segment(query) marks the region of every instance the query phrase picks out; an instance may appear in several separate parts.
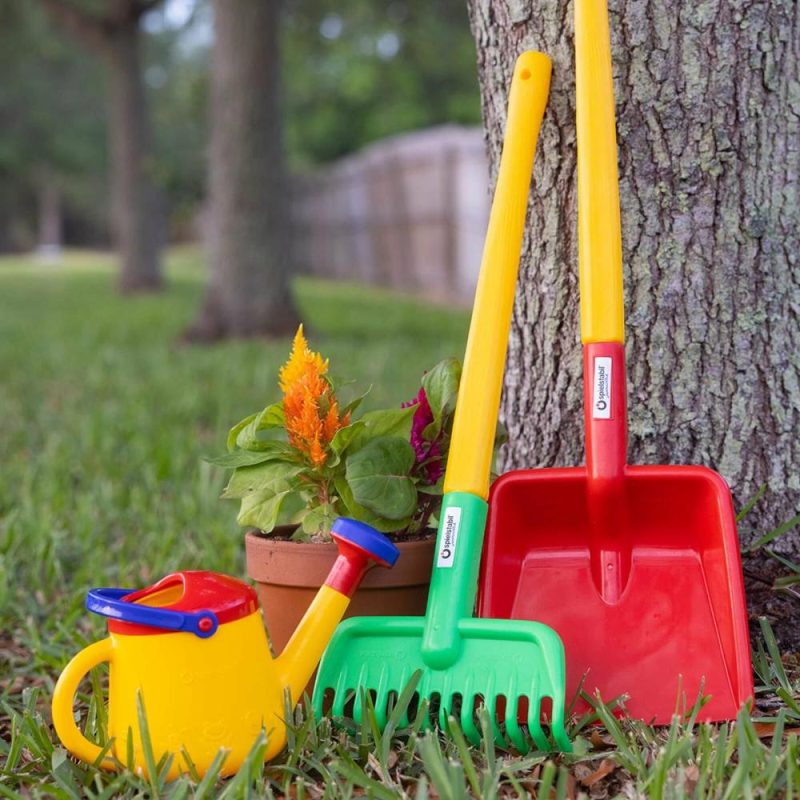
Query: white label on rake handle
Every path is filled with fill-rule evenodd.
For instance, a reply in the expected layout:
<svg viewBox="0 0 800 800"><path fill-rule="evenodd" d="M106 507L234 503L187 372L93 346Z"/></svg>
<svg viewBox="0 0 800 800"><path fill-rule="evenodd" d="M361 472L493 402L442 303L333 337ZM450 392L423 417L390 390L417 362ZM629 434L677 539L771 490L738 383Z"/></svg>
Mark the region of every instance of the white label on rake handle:
<svg viewBox="0 0 800 800"><path fill-rule="evenodd" d="M594 358L594 374L592 408L592 417L596 419L611 419L611 393L612 361L611 357L599 357Z"/></svg>
<svg viewBox="0 0 800 800"><path fill-rule="evenodd" d="M459 507L449 507L444 510L443 532L439 547L436 566L440 568L450 568L453 566L457 543L458 531L460 522L461 510Z"/></svg>

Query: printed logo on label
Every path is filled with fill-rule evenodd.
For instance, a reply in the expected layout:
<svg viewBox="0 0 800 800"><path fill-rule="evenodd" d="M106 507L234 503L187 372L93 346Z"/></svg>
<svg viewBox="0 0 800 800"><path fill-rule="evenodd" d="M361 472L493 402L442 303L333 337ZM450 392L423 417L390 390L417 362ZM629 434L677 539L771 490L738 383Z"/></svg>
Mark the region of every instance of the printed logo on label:
<svg viewBox="0 0 800 800"><path fill-rule="evenodd" d="M611 387L612 359L608 357L598 357L594 358L594 372L592 414L593 418L606 419L611 419Z"/></svg>
<svg viewBox="0 0 800 800"><path fill-rule="evenodd" d="M453 566L457 543L458 532L460 521L461 509L457 507L448 507L444 512L444 525L437 560L437 567L449 568Z"/></svg>

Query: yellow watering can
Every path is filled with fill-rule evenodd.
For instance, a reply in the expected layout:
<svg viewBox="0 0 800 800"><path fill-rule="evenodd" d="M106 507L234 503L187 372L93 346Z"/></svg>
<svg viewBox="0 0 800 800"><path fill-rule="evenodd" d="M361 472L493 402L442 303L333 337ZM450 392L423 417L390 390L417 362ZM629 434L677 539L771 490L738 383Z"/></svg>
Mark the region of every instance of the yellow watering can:
<svg viewBox="0 0 800 800"><path fill-rule="evenodd" d="M398 558L398 549L385 537L366 524L339 517L331 530L340 552L331 571L280 657L272 657L254 589L235 578L204 571L175 572L143 590L95 589L88 593L86 608L109 618L109 637L86 647L67 664L55 687L52 705L53 726L65 747L79 759L113 770L127 763L130 746L136 770L146 772L137 700L140 694L156 763L164 753L187 754L200 775L205 773L221 748L229 750L221 775L232 775L241 766L262 728L269 738L264 760L274 757L285 745L285 691L293 705L309 681L332 634L365 572L374 563L390 568ZM109 662L108 731L114 741L108 753L81 733L74 720L73 701L79 683L89 670L103 662ZM168 774L171 779L189 767L182 756L176 757Z"/></svg>

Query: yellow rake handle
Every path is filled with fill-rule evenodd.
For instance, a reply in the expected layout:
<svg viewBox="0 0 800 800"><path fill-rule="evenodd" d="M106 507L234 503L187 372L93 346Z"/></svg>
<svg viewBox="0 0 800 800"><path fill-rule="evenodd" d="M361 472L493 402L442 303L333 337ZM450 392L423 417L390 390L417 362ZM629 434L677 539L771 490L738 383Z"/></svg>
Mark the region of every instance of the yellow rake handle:
<svg viewBox="0 0 800 800"><path fill-rule="evenodd" d="M464 361L465 366L460 385L444 487L445 492L469 492L486 500L488 494L494 437L500 400L504 367L535 147L548 95L551 70L550 60L543 53L524 52L517 60L509 94L506 134L484 248Z"/></svg>
<svg viewBox="0 0 800 800"><path fill-rule="evenodd" d="M606 0L575 0L577 138L579 262L581 319L581 338L583 342L624 342L623 286L615 114L607 6Z"/></svg>

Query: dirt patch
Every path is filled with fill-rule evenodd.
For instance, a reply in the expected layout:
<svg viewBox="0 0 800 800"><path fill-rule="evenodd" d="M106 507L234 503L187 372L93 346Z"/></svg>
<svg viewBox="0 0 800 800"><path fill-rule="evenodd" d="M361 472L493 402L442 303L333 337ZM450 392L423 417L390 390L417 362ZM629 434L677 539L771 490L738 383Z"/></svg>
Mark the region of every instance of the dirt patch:
<svg viewBox="0 0 800 800"><path fill-rule="evenodd" d="M759 556L745 556L743 558L743 566L751 635L753 642L760 640L761 635L758 622L758 616L765 616L772 626L782 653L800 653L800 586L791 587L787 590L776 589L774 585L775 580L787 574L788 570L778 562Z"/></svg>

